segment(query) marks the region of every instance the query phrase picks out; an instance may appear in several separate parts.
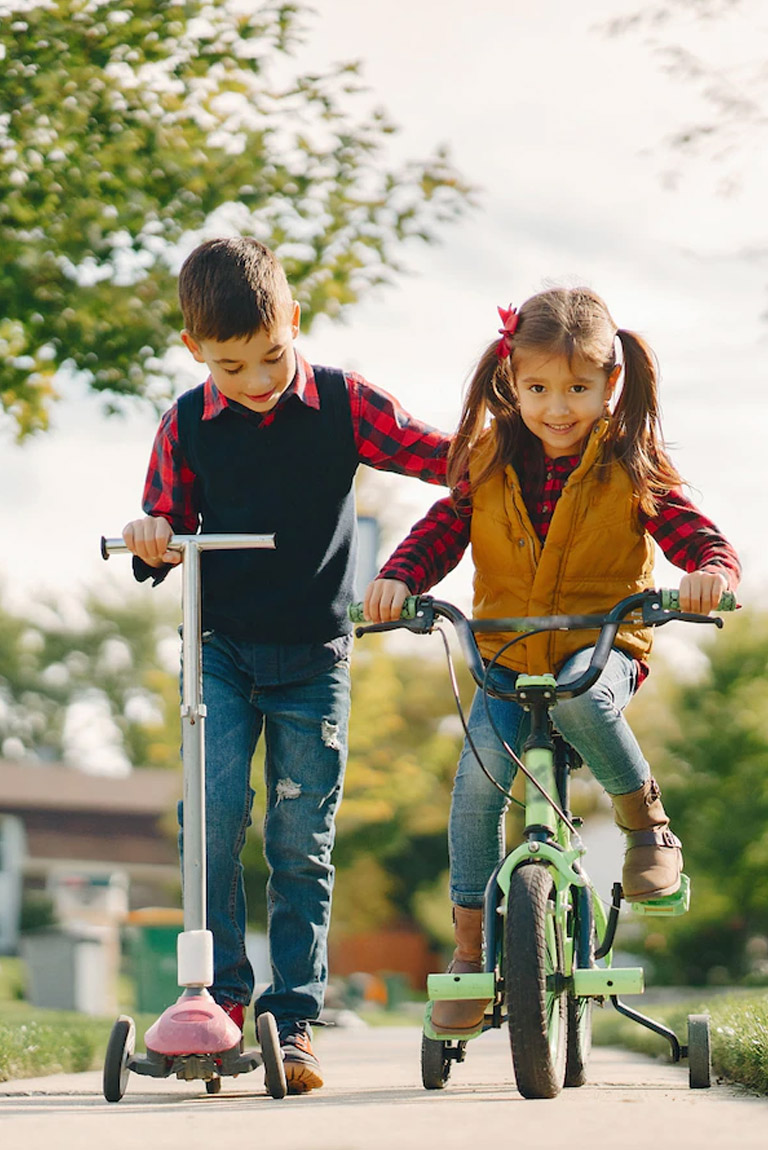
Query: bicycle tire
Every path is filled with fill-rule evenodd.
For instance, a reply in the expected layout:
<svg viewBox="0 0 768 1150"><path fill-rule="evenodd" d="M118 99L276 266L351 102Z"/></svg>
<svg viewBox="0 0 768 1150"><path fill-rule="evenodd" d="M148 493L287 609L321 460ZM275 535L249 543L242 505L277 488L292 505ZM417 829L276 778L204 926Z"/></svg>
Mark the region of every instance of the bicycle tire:
<svg viewBox="0 0 768 1150"><path fill-rule="evenodd" d="M521 867L513 873L509 888L505 926L505 945L504 964L509 1034L517 1089L524 1097L532 1099L554 1098L564 1085L567 1038L567 996L564 989L563 931L554 914L555 884L549 870L542 865L530 864Z"/></svg>
<svg viewBox="0 0 768 1150"><path fill-rule="evenodd" d="M451 1060L445 1057L445 1042L429 1038L426 1034L422 1034L421 1055L421 1065L422 1083L425 1089L430 1090L444 1089L450 1075L451 1067Z"/></svg>
<svg viewBox="0 0 768 1150"><path fill-rule="evenodd" d="M593 997L578 997L569 990L567 1007L568 1023L566 1049L566 1064L564 1084L565 1088L578 1088L587 1083L587 1067L592 1045L592 1021ZM592 892L588 887L571 889L573 908L572 917L574 969L589 969L595 966L594 956L597 942L592 905Z"/></svg>

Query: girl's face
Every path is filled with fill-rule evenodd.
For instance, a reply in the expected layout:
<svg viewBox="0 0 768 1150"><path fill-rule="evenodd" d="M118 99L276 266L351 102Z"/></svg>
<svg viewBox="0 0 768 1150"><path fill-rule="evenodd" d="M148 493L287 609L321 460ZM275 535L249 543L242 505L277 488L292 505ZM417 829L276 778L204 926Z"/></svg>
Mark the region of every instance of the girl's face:
<svg viewBox="0 0 768 1150"><path fill-rule="evenodd" d="M541 441L546 455L551 458L579 453L594 424L604 414L620 371L618 367L607 378L604 370L576 355L569 366L567 357L515 349L513 367L521 418L528 429Z"/></svg>

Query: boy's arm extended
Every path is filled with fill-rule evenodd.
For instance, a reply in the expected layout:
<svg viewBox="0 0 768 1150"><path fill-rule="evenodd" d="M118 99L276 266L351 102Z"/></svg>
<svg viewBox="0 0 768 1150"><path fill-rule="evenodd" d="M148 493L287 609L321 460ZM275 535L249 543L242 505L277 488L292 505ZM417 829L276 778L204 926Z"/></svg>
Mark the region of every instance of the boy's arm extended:
<svg viewBox="0 0 768 1150"><path fill-rule="evenodd" d="M369 587L365 597L367 617L377 623L397 616L406 592L416 594L423 593L443 578L458 564L470 541L471 501L466 491L467 485L462 482L452 495L436 502L422 519L418 521L383 566L376 579Z"/></svg>
<svg viewBox="0 0 768 1150"><path fill-rule="evenodd" d="M180 451L178 439L177 410L175 404L163 417L155 437L145 483L142 505L147 517L165 520L174 534L193 534L197 532L199 520L195 494L195 476ZM135 554L133 563L134 573L139 582L151 577L156 585L162 581L173 564L151 565ZM142 531L142 521L135 521L125 529L134 528L134 536Z"/></svg>
<svg viewBox="0 0 768 1150"><path fill-rule="evenodd" d="M400 406L397 400L382 389L372 385L355 373L345 373L355 436L360 461L368 466L414 477L430 483L445 484L447 455L451 439L449 435L414 418Z"/></svg>

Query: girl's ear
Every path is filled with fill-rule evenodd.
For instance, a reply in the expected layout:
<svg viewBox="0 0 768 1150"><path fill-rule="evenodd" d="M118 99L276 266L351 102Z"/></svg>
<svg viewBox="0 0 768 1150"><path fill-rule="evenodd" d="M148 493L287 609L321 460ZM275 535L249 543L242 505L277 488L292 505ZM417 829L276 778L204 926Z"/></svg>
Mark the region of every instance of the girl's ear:
<svg viewBox="0 0 768 1150"><path fill-rule="evenodd" d="M611 372L606 382L606 395L608 399L611 395L612 396L614 390L622 369L620 364L617 364Z"/></svg>

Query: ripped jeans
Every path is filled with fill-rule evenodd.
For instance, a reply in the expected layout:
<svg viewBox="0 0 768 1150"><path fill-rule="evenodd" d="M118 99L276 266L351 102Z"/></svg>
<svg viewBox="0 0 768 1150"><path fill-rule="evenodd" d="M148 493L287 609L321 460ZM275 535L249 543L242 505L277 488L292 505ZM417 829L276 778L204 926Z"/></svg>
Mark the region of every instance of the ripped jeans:
<svg viewBox="0 0 768 1150"><path fill-rule="evenodd" d="M209 631L203 639L203 699L205 706L207 889L208 928L214 935L214 998L249 1004L254 990L254 974L245 949L246 905L240 856L250 823L254 793L250 785L251 759L262 731L265 739L266 813L264 823L264 853L269 869L267 888L268 930L272 982L256 1001L256 1013L270 1011L279 1020L316 1020L322 1008L327 979L327 942L334 871L331 861L336 812L341 798L347 754L349 703L349 654L352 638L345 636L325 644L256 644Z"/></svg>

